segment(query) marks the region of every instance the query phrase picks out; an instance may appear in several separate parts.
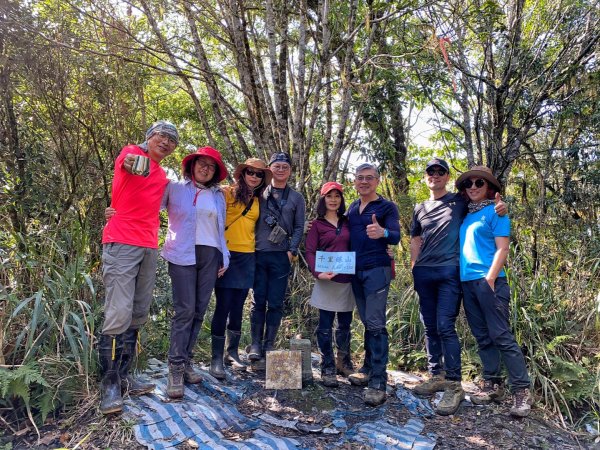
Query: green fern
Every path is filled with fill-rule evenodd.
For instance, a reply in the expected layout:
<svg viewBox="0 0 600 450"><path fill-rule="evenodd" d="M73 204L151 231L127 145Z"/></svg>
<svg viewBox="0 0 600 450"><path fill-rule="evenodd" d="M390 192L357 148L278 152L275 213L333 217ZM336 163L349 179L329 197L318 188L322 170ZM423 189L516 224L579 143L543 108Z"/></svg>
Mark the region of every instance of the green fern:
<svg viewBox="0 0 600 450"><path fill-rule="evenodd" d="M4 398L11 397L20 397L28 408L30 404L30 394L32 389L37 386L42 386L48 388L50 387L35 364L18 366L13 369L0 368L0 397Z"/></svg>

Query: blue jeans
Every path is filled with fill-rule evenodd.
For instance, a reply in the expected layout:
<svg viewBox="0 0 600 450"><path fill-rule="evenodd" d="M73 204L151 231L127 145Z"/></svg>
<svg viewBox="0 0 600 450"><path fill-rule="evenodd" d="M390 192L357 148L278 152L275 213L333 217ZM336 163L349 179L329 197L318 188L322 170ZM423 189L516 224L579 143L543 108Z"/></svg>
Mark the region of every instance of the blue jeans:
<svg viewBox="0 0 600 450"><path fill-rule="evenodd" d="M369 387L375 389L386 390L387 374L386 369L388 361L389 346L386 322L387 299L391 278L391 267L387 266L363 270L358 270L352 280L352 287L355 297L358 312L365 329L365 342L366 356L369 360L365 360L365 367L370 367L369 378Z"/></svg>
<svg viewBox="0 0 600 450"><path fill-rule="evenodd" d="M266 322L267 326L279 326L283 316L283 305L286 293L291 264L290 263L287 251L281 251L268 252L260 251L256 253L256 267L254 279L254 297L252 305L251 320L254 323L261 324Z"/></svg>
<svg viewBox="0 0 600 450"><path fill-rule="evenodd" d="M491 289L485 278L462 283L464 295L464 307L468 322L472 332L478 343L478 351L483 365L484 379L497 382L501 380L501 357L504 362L508 372L511 391L530 387L530 381L522 352L510 330L509 313L510 290L505 277L498 277L495 282L495 290Z"/></svg>
<svg viewBox="0 0 600 450"><path fill-rule="evenodd" d="M439 374L444 368L446 373L446 380L461 381L461 348L455 325L460 310L461 292L459 266L415 266L413 270L414 286L419 296L421 320L425 328L425 342L427 354L429 372L434 375ZM443 355L444 365L440 362Z"/></svg>

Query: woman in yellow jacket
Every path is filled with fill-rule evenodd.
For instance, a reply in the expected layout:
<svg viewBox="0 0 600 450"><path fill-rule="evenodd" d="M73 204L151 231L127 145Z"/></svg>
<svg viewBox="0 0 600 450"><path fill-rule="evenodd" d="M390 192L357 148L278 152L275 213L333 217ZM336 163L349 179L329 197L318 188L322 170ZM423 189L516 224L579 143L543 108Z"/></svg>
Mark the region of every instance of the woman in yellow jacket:
<svg viewBox="0 0 600 450"><path fill-rule="evenodd" d="M237 166L234 173L235 184L223 189L226 202L226 217L225 238L230 254L229 267L215 285L216 305L211 325L212 343L212 355L209 373L219 379L225 379L224 363L232 366L233 370L245 370L246 366L240 361L238 350L241 332L243 309L246 297L254 281L255 255L255 226L259 216L259 199L266 186L271 183L272 174L265 162L256 158L250 158L244 163ZM227 338L227 349L224 357L226 336Z"/></svg>

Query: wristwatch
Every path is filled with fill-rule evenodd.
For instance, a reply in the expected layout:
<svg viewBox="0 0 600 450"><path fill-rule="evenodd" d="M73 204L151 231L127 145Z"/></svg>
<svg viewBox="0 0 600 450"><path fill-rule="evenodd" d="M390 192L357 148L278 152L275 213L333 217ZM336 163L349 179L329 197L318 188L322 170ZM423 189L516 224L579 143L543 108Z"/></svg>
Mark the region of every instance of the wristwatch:
<svg viewBox="0 0 600 450"><path fill-rule="evenodd" d="M290 250L290 251L292 255L292 256L296 257L298 254L298 250Z"/></svg>

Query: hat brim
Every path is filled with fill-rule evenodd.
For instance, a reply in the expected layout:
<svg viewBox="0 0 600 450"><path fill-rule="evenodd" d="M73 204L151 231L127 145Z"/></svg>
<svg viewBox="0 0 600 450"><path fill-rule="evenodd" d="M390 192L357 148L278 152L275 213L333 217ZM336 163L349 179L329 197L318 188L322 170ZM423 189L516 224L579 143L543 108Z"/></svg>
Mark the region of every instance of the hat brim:
<svg viewBox="0 0 600 450"><path fill-rule="evenodd" d="M320 195L322 197L326 196L329 193L334 190L338 190L343 197L343 188L341 189L337 186L329 186L325 191L321 190Z"/></svg>
<svg viewBox="0 0 600 450"><path fill-rule="evenodd" d="M502 189L502 188L498 180L492 175L484 171L476 170L469 170L459 176L455 183L456 188L460 190L463 182L464 181L472 177L478 177L483 179L487 181L488 183L496 188L499 193Z"/></svg>
<svg viewBox="0 0 600 450"><path fill-rule="evenodd" d="M243 163L238 165L234 171L233 175L234 181L237 181L243 171L247 168L251 168L255 170L259 170L265 172L264 182L266 187L271 183L272 177L272 171L267 167L259 167L248 164Z"/></svg>
<svg viewBox="0 0 600 450"><path fill-rule="evenodd" d="M207 154L201 154L197 152L186 156L182 161L182 170L184 175L189 172L191 176L191 166L197 158L204 156L209 158L214 161L219 169L219 175L216 181L221 182L227 177L228 173L227 169L223 162L212 156Z"/></svg>

